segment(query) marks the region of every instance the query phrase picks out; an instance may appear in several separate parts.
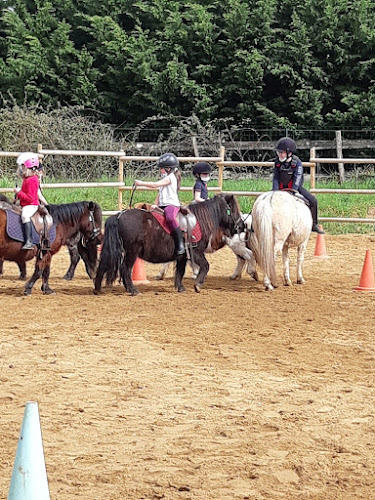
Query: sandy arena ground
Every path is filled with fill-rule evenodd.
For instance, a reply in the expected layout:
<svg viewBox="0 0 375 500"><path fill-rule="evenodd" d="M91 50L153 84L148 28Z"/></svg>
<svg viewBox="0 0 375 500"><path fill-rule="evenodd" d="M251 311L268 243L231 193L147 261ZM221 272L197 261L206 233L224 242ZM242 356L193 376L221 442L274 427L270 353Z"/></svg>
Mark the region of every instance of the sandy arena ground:
<svg viewBox="0 0 375 500"><path fill-rule="evenodd" d="M184 295L174 292L172 278L139 287L143 294L130 298L119 284L99 296L92 295L92 286L80 263L75 280L69 284L61 279L69 263L66 248L53 259L51 285L57 294L43 297L38 283L31 297L22 297L24 283L17 281L17 268L11 263L5 263L5 276L0 282L1 320L0 381L1 458L0 499L7 497L26 400L38 400L51 499L67 500L170 499L212 500L257 499L350 500L375 498L374 345L375 323L375 294L351 291L358 284L367 248L375 255L375 236L325 236L329 260L313 259L316 237L311 236L304 268L306 284L267 292L247 276L233 283L228 278L235 266L235 258L227 248L210 257L211 269L202 294L194 293L189 271ZM146 264L147 278L154 277L159 267ZM295 256L292 252L293 282Z"/></svg>

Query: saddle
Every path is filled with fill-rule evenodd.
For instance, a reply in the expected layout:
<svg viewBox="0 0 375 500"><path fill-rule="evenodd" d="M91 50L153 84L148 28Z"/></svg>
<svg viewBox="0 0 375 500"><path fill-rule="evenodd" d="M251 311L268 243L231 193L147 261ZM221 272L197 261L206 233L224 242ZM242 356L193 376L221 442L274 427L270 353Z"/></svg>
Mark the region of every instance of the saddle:
<svg viewBox="0 0 375 500"><path fill-rule="evenodd" d="M32 240L35 245L40 245L44 249L49 249L50 244L55 240L56 234L56 226L54 226L52 217L48 212L46 208L40 206L35 214L31 218L33 225ZM20 206L14 204L10 204L4 201L0 201L0 209L6 210L7 218L7 223L6 230L9 237L14 240L22 242L25 242L23 226L21 219L21 214L22 210Z"/></svg>
<svg viewBox="0 0 375 500"><path fill-rule="evenodd" d="M308 200L300 193L297 191L292 190L288 189L283 189L282 191L288 192L290 194L295 197L296 200L303 203L308 207L310 208L310 204Z"/></svg>
<svg viewBox="0 0 375 500"><path fill-rule="evenodd" d="M200 226L195 216L187 206L181 206L179 211L177 217L181 231L185 234L185 239L191 240L193 244L199 242L202 237L202 234ZM146 203L136 203L134 208L150 212L156 219L167 233L171 235L171 231L165 219L164 210L157 206Z"/></svg>

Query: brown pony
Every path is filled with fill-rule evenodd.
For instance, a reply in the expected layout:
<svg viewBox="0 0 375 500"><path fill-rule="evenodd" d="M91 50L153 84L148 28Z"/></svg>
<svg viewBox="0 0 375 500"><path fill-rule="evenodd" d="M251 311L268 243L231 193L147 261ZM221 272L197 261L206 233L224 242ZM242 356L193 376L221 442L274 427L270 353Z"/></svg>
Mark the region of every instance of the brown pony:
<svg viewBox="0 0 375 500"><path fill-rule="evenodd" d="M42 275L42 290L45 295L54 293L48 283L52 256L60 250L61 246L66 244L68 240L80 232L83 240L81 251L85 254L85 262L89 268L91 273L95 272L97 264L97 245L101 243L103 237L102 228L102 212L100 206L94 202L84 201L80 202L58 205L49 205L48 210L56 226L56 237L49 250L43 250L38 246L34 246L33 250L22 250L23 243L10 239L6 232L6 211L0 208L0 260L7 260L16 262L22 270L26 262L37 256L33 275L25 287L24 294L29 296L35 283Z"/></svg>
<svg viewBox="0 0 375 500"><path fill-rule="evenodd" d="M68 249L70 261L69 267L63 278L64 279L69 281L73 279L76 268L81 258L83 261L89 278L94 279L96 269L92 269L88 260L88 254L85 250L84 239L80 233L78 233L65 241ZM17 263L20 271L19 278L21 280L26 280L26 262L23 260ZM14 203L4 195L0 194L0 202L3 201L11 205ZM4 259L0 257L0 279L3 275L3 269Z"/></svg>

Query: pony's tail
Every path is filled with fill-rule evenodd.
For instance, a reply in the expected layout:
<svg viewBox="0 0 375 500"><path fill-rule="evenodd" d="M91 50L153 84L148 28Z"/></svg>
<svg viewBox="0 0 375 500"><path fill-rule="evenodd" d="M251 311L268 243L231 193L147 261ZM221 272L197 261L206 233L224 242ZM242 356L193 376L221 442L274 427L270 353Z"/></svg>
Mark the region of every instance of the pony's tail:
<svg viewBox="0 0 375 500"><path fill-rule="evenodd" d="M123 259L123 245L118 232L118 219L116 215L108 218L105 224L105 228L103 241L100 261L95 280L95 289L100 290L104 275L106 275L106 281L107 285L112 285L118 276Z"/></svg>
<svg viewBox="0 0 375 500"><path fill-rule="evenodd" d="M256 261L270 280L273 287L277 287L276 276L275 258L274 251L274 239L272 217L272 198L270 199L264 199L262 204L258 206L258 208L256 216L253 215L253 224L254 232L251 237L250 245L254 253Z"/></svg>

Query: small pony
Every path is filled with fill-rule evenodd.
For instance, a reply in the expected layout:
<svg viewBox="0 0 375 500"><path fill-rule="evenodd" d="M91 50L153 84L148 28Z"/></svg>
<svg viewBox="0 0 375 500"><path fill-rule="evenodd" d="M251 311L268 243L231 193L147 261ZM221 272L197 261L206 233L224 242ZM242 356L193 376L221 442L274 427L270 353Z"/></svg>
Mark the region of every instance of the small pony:
<svg viewBox="0 0 375 500"><path fill-rule="evenodd" d="M256 271L256 263L255 263L252 251L247 246L246 241L246 237L250 234L252 222L252 218L251 214L245 214L240 214L245 226L245 230L243 233L237 234L230 238L226 236L223 236L223 248L226 244L233 252L237 259L237 264L234 272L230 277L231 280L235 280L241 278L243 271L246 265L247 272L254 280L258 281L258 275ZM161 269L155 278L157 280L164 280L170 266L171 262L162 265ZM192 277L196 280L199 270L197 265L194 265ZM214 250L210 248L207 248L206 253L212 253ZM192 268L191 262L189 259L188 262Z"/></svg>
<svg viewBox="0 0 375 500"><path fill-rule="evenodd" d="M35 266L33 275L25 286L24 295L30 295L35 282L42 276L42 291L45 295L54 293L49 284L50 267L52 258L69 239L79 233L83 236L85 244L81 249L84 254L91 273L95 273L97 265L97 246L102 240L102 212L100 206L94 202L84 201L59 205L49 205L48 210L56 227L56 236L49 249L43 250L36 245L31 249L27 251L21 249L23 243L10 238L7 233L7 209L0 209L0 240L2 244L0 248L0 260L6 260L13 261L26 270L25 263L35 257Z"/></svg>
<svg viewBox="0 0 375 500"><path fill-rule="evenodd" d="M146 261L154 263L162 263L176 260L175 286L179 292L185 291L182 281L185 271L187 259L187 253L177 256L174 241L172 235L167 233L151 212L141 209L129 209L108 218L106 222L101 257L95 281L94 294L100 293L104 275L106 274L107 284L112 285L119 274L126 289L132 296L139 293L133 283L131 275L134 264L138 257ZM196 292L200 291L209 269L209 264L204 254L208 248L218 249L223 246L223 236L231 237L235 234L243 231L244 227L237 200L233 195L218 195L213 198L202 203L189 205L190 210L196 218L200 228L201 236L192 250L194 261L199 267L199 272L194 287Z"/></svg>
<svg viewBox="0 0 375 500"><path fill-rule="evenodd" d="M283 265L283 282L286 287L292 285L289 272L289 247L297 247L297 284L304 284L302 270L304 255L312 228L312 218L310 209L303 200L287 191L269 191L259 196L255 201L252 212L252 221L253 231L250 235L249 246L253 252L256 261L264 273L264 284L267 291L277 287L276 278L275 258L278 252L282 251Z"/></svg>

